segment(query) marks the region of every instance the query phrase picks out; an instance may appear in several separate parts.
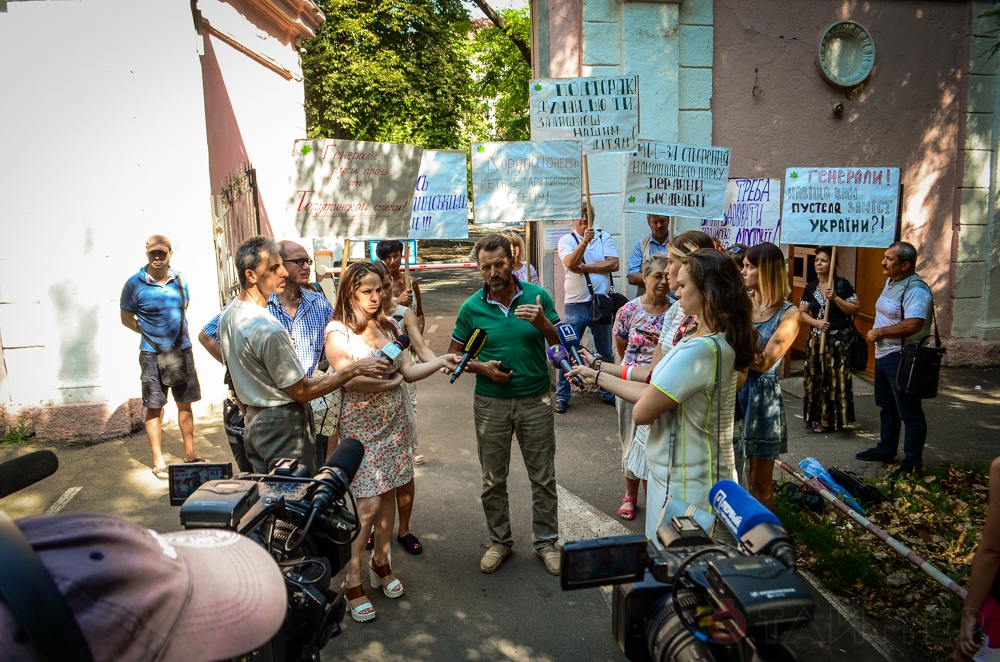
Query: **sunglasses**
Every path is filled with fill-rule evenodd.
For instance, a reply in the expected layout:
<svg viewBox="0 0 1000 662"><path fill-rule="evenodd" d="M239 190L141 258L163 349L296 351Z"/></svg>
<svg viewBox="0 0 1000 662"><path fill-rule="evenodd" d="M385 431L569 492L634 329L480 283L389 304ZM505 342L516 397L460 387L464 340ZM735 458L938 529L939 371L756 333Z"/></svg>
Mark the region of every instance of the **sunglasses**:
<svg viewBox="0 0 1000 662"><path fill-rule="evenodd" d="M739 256L747 251L742 246L734 245L727 249L726 249L729 254L735 256Z"/></svg>
<svg viewBox="0 0 1000 662"><path fill-rule="evenodd" d="M311 265L313 264L313 260L308 258L297 258L295 259L287 259L283 260L283 263L287 264L289 263L294 264L301 268L306 264Z"/></svg>
<svg viewBox="0 0 1000 662"><path fill-rule="evenodd" d="M675 333L673 340L673 344L675 345L679 344L681 340L689 334L695 332L697 328L697 322L694 316L686 316L682 321L682 322Z"/></svg>

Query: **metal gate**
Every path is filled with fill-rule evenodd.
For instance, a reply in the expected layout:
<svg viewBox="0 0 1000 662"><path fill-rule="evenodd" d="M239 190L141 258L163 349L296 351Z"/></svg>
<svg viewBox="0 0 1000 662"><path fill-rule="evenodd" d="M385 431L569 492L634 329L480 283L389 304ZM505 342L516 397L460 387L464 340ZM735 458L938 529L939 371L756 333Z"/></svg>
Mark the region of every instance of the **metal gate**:
<svg viewBox="0 0 1000 662"><path fill-rule="evenodd" d="M256 173L251 163L247 162L224 179L221 195L213 196L214 235L217 261L220 307L224 307L239 294L240 288L238 274L234 260L238 247L248 238L260 233L260 219Z"/></svg>

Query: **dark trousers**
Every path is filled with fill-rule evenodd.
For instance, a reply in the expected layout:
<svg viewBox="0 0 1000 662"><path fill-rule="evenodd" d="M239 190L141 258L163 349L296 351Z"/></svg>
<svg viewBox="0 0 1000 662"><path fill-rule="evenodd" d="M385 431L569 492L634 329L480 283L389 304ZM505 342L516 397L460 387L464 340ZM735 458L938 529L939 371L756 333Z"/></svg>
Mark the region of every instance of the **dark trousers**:
<svg viewBox="0 0 1000 662"><path fill-rule="evenodd" d="M922 454L927 434L927 423L920 398L898 393L894 387L895 379L901 356L900 352L895 352L884 357L876 359L874 386L876 404L880 409L880 441L877 447L878 451L893 459L897 452L901 428L905 423L904 446L904 457L899 466L907 469L922 469Z"/></svg>

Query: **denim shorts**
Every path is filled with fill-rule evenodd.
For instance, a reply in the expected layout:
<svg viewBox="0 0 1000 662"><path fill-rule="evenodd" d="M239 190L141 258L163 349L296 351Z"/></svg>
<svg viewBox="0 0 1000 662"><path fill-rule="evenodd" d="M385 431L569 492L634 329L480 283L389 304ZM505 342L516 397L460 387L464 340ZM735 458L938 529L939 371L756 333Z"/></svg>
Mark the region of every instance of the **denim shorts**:
<svg viewBox="0 0 1000 662"><path fill-rule="evenodd" d="M787 439L771 441L765 440L745 440L745 457L748 459L757 458L769 460L777 460L780 454L788 452L788 448Z"/></svg>

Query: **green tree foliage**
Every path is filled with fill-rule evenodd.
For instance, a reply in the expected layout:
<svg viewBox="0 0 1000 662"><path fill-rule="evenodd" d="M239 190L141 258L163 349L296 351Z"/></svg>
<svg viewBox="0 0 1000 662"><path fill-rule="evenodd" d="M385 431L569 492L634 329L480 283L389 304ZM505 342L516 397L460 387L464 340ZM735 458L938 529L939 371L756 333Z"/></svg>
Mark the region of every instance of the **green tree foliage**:
<svg viewBox="0 0 1000 662"><path fill-rule="evenodd" d="M482 107L472 75L469 14L459 0L319 0L319 5L327 19L319 26L316 37L304 43L302 57L306 97L308 136L417 144L429 148L464 148L482 123Z"/></svg>
<svg viewBox="0 0 1000 662"><path fill-rule="evenodd" d="M477 29L473 41L473 50L481 94L493 108L488 129L489 139L503 141L530 140L530 127L528 109L528 87L531 76L531 67L509 35L513 35L529 45L531 34L529 9L525 8L502 10L503 30L493 25Z"/></svg>

